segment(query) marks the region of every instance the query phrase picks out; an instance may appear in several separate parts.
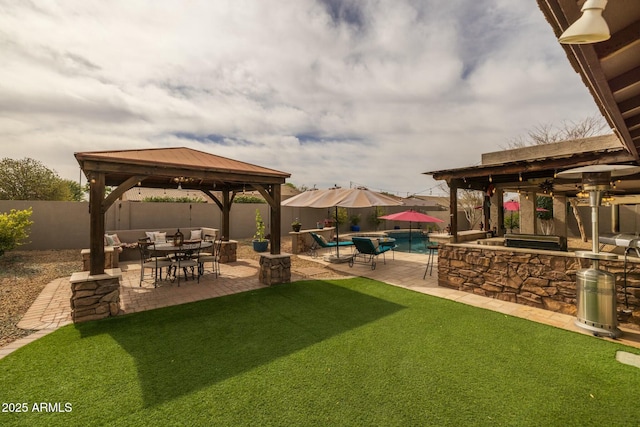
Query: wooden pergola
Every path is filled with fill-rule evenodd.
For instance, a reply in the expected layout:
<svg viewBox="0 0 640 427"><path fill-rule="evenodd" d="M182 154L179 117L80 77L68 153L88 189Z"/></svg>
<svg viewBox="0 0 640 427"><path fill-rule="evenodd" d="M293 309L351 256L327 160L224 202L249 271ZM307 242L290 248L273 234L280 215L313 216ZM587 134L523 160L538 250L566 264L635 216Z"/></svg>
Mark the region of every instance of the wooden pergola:
<svg viewBox="0 0 640 427"><path fill-rule="evenodd" d="M485 205L490 205L490 199L494 194L499 197L493 202L502 207L502 196L504 192L544 193L548 192L558 196L574 197L581 191L581 181L577 179L558 178L558 173L565 170L589 165L622 164L636 165L636 161L632 154L628 152L615 135L606 135L583 139L483 154L482 165L426 172L436 180L445 180L450 190L451 233L455 243L458 235L457 224L458 189L467 189L480 191L485 194ZM635 175L626 176L611 192L620 195L640 194L640 177ZM496 223L503 224L502 209L497 209ZM490 224L489 211L484 209L484 224Z"/></svg>
<svg viewBox="0 0 640 427"><path fill-rule="evenodd" d="M270 206L271 254L280 255L281 241L281 186L291 174L183 147L173 148L125 150L117 151L81 152L74 154L90 185L89 209L90 213L90 275L104 274L104 256L105 214L109 207L128 190L135 186L157 188L180 187L184 189L200 190L215 201L222 213L222 239L228 241L230 229L230 210L235 196L238 192L256 190L261 194ZM112 191L106 196L105 186L113 187Z"/></svg>

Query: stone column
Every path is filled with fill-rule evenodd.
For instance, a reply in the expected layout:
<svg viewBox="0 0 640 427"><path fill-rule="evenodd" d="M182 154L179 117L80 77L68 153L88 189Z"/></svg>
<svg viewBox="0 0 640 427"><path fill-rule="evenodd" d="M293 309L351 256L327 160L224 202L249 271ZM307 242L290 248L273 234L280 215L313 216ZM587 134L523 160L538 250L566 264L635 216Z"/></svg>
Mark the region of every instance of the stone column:
<svg viewBox="0 0 640 427"><path fill-rule="evenodd" d="M536 196L535 191L531 193L522 193L520 197L520 216L519 220L520 226L520 233L525 234L536 234L537 225L536 222Z"/></svg>
<svg viewBox="0 0 640 427"><path fill-rule="evenodd" d="M112 316L116 316L120 310L119 287L122 274L119 268L105 270L104 274L92 275L87 271L73 273L70 279L72 291L72 296L70 301L72 312L72 319L74 323L100 319Z"/></svg>
<svg viewBox="0 0 640 427"><path fill-rule="evenodd" d="M261 254L260 258L259 281L260 283L271 286L271 285L283 283L289 283L291 280L291 259L290 254L283 253L279 254Z"/></svg>
<svg viewBox="0 0 640 427"><path fill-rule="evenodd" d="M223 241L221 243L220 257L219 262L222 263L229 263L237 261L237 241L233 240Z"/></svg>
<svg viewBox="0 0 640 427"><path fill-rule="evenodd" d="M567 237L567 198L564 196L553 196L553 212L554 230L554 234L563 237Z"/></svg>

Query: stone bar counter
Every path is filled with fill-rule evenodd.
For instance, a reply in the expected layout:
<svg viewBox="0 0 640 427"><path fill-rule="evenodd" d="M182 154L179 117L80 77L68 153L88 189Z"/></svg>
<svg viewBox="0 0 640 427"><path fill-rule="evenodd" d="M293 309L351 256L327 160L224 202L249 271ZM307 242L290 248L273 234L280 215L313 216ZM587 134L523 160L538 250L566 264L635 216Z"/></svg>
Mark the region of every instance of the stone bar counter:
<svg viewBox="0 0 640 427"><path fill-rule="evenodd" d="M439 285L480 295L572 315L576 315L576 270L591 267L591 260L576 257L573 252L512 248L500 246L488 246L475 243L443 244L438 252L438 277ZM627 260L627 281L626 296L630 310L634 311L634 317L640 317L640 258L629 256ZM617 260L599 261L599 269L615 274L617 294L617 310L625 309L624 270L624 256L620 255Z"/></svg>

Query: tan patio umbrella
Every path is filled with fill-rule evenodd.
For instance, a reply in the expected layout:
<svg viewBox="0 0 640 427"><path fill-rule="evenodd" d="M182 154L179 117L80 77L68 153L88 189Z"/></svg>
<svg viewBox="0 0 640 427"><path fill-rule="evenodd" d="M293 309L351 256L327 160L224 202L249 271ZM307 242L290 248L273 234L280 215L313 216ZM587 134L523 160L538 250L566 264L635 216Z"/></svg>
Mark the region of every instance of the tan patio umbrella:
<svg viewBox="0 0 640 427"><path fill-rule="evenodd" d="M402 206L402 202L392 197L360 187L347 189L339 188L331 188L324 190L313 189L297 195L286 200L281 203L282 206L297 207L328 208L335 207L337 217L338 207L355 208L361 208L379 206ZM336 227L336 239L339 239L338 227ZM339 247L337 247L337 259L340 260L339 251Z"/></svg>

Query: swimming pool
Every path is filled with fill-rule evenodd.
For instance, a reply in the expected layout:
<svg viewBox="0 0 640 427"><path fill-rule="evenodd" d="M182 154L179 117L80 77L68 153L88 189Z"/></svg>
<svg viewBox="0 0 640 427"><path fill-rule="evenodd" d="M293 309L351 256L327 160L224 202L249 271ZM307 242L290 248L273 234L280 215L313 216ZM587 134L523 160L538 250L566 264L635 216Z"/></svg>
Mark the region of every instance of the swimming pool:
<svg viewBox="0 0 640 427"><path fill-rule="evenodd" d="M421 230L403 230L390 230L385 232L388 237L395 238L397 247L395 250L401 252L406 252L427 254L428 252L427 246L430 242L426 234L423 235Z"/></svg>

